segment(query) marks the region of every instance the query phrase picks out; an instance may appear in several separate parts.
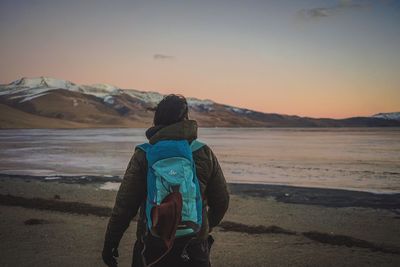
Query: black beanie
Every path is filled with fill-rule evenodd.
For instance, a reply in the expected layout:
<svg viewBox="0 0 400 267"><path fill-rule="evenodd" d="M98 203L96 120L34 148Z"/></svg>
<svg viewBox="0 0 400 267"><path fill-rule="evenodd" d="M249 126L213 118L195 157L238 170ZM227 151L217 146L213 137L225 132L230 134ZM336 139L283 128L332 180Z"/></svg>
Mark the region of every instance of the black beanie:
<svg viewBox="0 0 400 267"><path fill-rule="evenodd" d="M166 96L161 100L157 106L154 117L154 122L153 120L155 126L163 125L164 126L176 123L183 120L188 119L188 105L185 97L181 95L170 94Z"/></svg>

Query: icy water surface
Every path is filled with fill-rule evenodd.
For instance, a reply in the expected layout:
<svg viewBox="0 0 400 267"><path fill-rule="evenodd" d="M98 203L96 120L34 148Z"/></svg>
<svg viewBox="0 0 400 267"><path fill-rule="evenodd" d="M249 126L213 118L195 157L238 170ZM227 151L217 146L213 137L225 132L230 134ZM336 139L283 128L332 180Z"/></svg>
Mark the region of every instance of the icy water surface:
<svg viewBox="0 0 400 267"><path fill-rule="evenodd" d="M400 128L394 128L243 128L201 128L199 132L199 139L207 143L217 155L228 181L235 182L278 184L302 186L352 189L380 192L400 192ZM145 142L144 129L90 129L68 130L32 129L28 130L0 130L0 173L37 175L44 176L70 175L122 176L136 144Z"/></svg>

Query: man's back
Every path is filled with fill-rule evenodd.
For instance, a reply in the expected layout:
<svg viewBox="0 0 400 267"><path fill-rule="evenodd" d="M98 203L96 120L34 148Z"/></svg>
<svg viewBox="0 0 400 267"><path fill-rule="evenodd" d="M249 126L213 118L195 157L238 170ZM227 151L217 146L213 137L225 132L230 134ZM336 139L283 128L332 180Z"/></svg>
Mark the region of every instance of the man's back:
<svg viewBox="0 0 400 267"><path fill-rule="evenodd" d="M136 215L137 211L140 210L137 228L137 241L134 259L134 266L142 266L135 264L139 261L137 250L142 247L139 244L145 242L147 229L146 229L144 209L144 201L146 197L146 193L147 161L145 152L139 149L136 149L127 169L122 183L118 192L114 209L107 229L106 238L107 245L113 247L118 247L118 243L132 218ZM193 158L196 165L196 171L203 199L203 222L200 231L195 238L198 242L207 241L211 229L217 225L222 219L228 207L229 197L225 179L216 157L212 151L208 146L204 146L193 153ZM184 120L167 126L159 127L152 127L146 132L150 145L163 140L186 140L190 143L197 138L197 122L190 120ZM175 242L179 244L179 238Z"/></svg>

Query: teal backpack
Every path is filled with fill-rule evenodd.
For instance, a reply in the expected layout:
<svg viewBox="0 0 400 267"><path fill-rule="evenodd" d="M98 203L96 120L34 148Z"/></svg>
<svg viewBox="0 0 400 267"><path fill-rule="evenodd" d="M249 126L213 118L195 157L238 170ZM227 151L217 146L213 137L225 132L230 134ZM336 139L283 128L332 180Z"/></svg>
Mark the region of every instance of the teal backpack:
<svg viewBox="0 0 400 267"><path fill-rule="evenodd" d="M157 236L154 232L154 222L152 220L152 212L163 203L163 201L174 193L180 192L179 198L182 209L178 214L181 216L178 219L179 227L176 228L175 237L181 237L193 234L198 233L202 224L202 198L198 178L196 174L196 168L192 153L205 145L205 144L195 140L190 143L186 140L162 140L154 144L144 143L137 147L145 152L148 166L147 175L147 193L145 205L146 224L151 233Z"/></svg>

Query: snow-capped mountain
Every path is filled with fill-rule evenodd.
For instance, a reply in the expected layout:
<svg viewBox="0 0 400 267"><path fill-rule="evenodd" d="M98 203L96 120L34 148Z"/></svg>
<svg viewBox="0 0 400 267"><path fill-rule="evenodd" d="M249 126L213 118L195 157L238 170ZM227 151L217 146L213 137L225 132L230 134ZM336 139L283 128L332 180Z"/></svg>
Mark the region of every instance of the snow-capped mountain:
<svg viewBox="0 0 400 267"><path fill-rule="evenodd" d="M62 89L94 96L102 99L106 102L111 102L112 97L123 94L126 94L138 99L146 103L155 105L162 100L163 95L157 92L146 92L133 89L122 89L113 85L105 84L82 85L76 84L66 80L52 78L48 77L28 78L25 77L18 80L14 81L7 85L0 85L0 96L4 96L13 99L17 99L21 102L29 101L35 98L43 96L49 93L50 91ZM188 98L188 105L194 107L198 106L205 107L213 105L214 102L210 100L201 100L194 98Z"/></svg>
<svg viewBox="0 0 400 267"><path fill-rule="evenodd" d="M105 84L81 85L65 80L46 77L22 78L8 84L0 85L0 128L72 128L95 127L147 127L151 125L154 114L152 110L164 96L157 92L150 92L133 89L123 89L113 85ZM367 118L352 118L340 120L328 119L316 119L270 113L264 113L242 108L217 103L211 100L204 100L187 97L190 110L190 117L197 120L200 126L213 127L305 127L338 126L400 126L400 121L393 120L391 116Z"/></svg>
<svg viewBox="0 0 400 267"><path fill-rule="evenodd" d="M372 116L373 118L377 118L389 120L395 120L400 121L400 112L392 112L390 113L379 113Z"/></svg>

